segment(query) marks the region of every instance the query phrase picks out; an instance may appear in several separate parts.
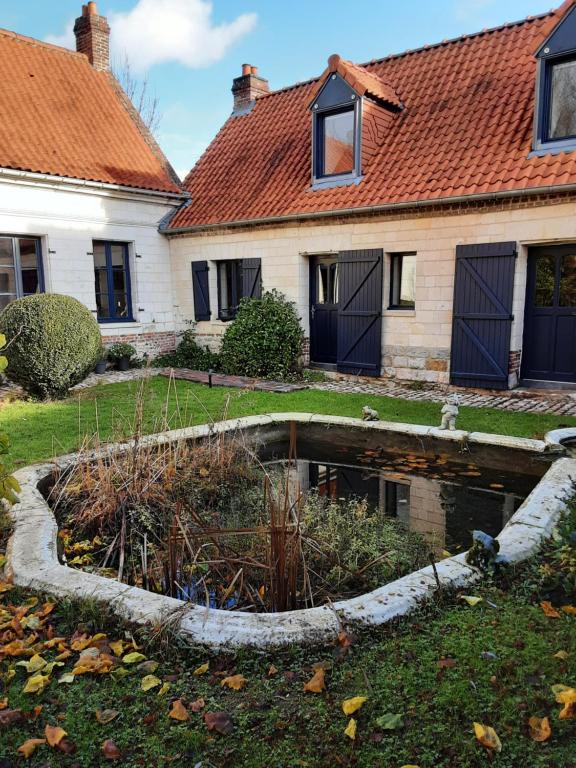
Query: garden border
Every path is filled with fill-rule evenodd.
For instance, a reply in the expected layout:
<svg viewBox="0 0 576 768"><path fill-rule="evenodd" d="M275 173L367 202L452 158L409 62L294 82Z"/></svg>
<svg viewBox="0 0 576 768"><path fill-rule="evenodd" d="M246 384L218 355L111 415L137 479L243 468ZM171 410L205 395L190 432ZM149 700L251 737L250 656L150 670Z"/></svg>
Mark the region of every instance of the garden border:
<svg viewBox="0 0 576 768"><path fill-rule="evenodd" d="M96 599L105 603L126 620L139 624L157 624L167 621L189 642L214 647L271 647L333 640L345 625L378 625L408 613L439 589L431 566L419 570L366 594L326 606L273 614L252 614L201 607L60 565L57 554L57 522L38 486L57 469L65 469L75 461L76 453L49 462L28 467L14 473L21 486L20 501L9 510L14 526L7 552L6 574L16 585L56 595ZM350 427L472 444L514 448L538 455L557 451L559 456L498 536L501 554L511 563L517 563L531 556L550 535L576 485L576 460L566 456L560 441L576 438L576 429L549 433L543 441L476 432L442 431L433 427L387 422L365 422L358 419L301 413L280 413L241 418L148 436L140 440L140 444L155 445L242 429L274 426L293 422ZM462 588L481 580L480 572L465 562L465 553L441 560L435 567L441 586L447 588ZM90 457L128 450L134 443L113 444L94 452Z"/></svg>

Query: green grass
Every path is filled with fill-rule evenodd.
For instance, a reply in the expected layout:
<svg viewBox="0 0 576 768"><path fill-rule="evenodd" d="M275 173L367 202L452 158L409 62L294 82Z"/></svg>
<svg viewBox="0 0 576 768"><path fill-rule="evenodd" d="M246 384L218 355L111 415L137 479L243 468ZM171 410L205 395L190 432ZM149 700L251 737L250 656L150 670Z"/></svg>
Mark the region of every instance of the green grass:
<svg viewBox="0 0 576 768"><path fill-rule="evenodd" d="M357 394L339 394L325 391L307 390L284 394L245 391L221 388L210 389L203 385L180 381L170 388L168 379L150 379L145 399L145 427L148 432L158 430L161 414L166 413L173 428L221 419L225 414L234 417L258 413L296 411L359 417L363 405L367 404L378 410L383 420L430 425L439 425L440 404ZM16 467L47 459L77 449L85 434L94 434L98 428L102 439L130 434L138 382L100 386L63 401L50 403L19 401L3 405L0 409L0 430L9 434L12 443L11 458ZM546 431L562 426L576 426L576 417L518 413L462 407L458 423L458 428L527 437L541 437Z"/></svg>
<svg viewBox="0 0 576 768"><path fill-rule="evenodd" d="M506 593L491 585L477 590L486 600L473 608L463 604L432 605L395 626L367 632L356 640L345 659L332 647L269 653L244 651L231 655L210 655L198 649L174 651L162 660L156 675L170 680L171 688L165 699L139 688L144 673L131 667L129 676L117 681L110 676L76 678L72 685L58 685L55 679L41 695L23 694L26 673L21 667L0 694L8 697L10 707L29 710L42 703L42 714L19 727L0 730L0 759L17 761L16 748L27 738L42 736L46 724L60 724L78 748L71 758L42 747L27 764L33 766L98 766L106 764L99 750L104 739L112 738L123 752L122 765L129 766L241 766L245 768L274 768L346 766L399 768L410 763L425 768L482 768L490 764L486 751L474 740L473 721L494 726L504 747L493 763L500 768L576 768L576 719L560 722L551 684L575 685L576 679L576 617L564 616L557 620L546 618L539 607L515 593ZM181 697L186 705L203 697L206 711L226 711L233 719L235 732L225 738L208 732L200 714L191 713L188 723L177 723L167 718L171 701ZM369 698L357 716L358 736L353 744L343 733L349 719L341 711L341 701L360 694ZM528 718L549 716L553 734L549 741L541 745L529 739ZM312 664L319 662L327 663L326 692L306 695L302 685L313 676ZM221 688L220 681L225 674L243 674L249 683L241 693ZM57 634L71 632L70 607L61 606L53 617ZM396 731L384 731L377 722L386 713L401 714L404 724ZM97 724L95 712L106 708L120 711L119 719L108 725ZM211 672L198 678L192 671L209 659ZM455 660L453 668L440 669L438 662L444 656ZM553 657L559 649L570 654L566 662ZM99 621L81 627L93 632L104 625ZM271 677L268 672L272 663L279 671ZM118 629L109 638L121 635Z"/></svg>

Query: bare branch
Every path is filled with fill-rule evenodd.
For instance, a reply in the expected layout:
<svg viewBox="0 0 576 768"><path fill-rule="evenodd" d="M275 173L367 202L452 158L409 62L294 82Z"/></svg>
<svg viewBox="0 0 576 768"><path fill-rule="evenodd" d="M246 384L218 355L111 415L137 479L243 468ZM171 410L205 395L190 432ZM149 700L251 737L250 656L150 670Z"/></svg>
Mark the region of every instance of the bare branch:
<svg viewBox="0 0 576 768"><path fill-rule="evenodd" d="M112 72L133 104L146 126L153 135L157 134L162 118L160 110L158 96L151 89L147 75L142 79L138 79L134 74L128 57L126 54L122 62L113 65Z"/></svg>

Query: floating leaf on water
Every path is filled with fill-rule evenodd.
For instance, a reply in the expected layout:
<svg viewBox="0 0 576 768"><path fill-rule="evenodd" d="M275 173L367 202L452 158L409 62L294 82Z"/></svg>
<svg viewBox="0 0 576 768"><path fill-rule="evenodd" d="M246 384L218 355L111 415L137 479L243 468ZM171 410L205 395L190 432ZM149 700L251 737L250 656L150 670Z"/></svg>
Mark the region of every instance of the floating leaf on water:
<svg viewBox="0 0 576 768"><path fill-rule="evenodd" d="M363 696L358 696L342 701L342 709L345 715L349 715L353 714L360 709L367 700L367 697Z"/></svg>
<svg viewBox="0 0 576 768"><path fill-rule="evenodd" d="M501 751L502 747L500 740L496 732L492 727L484 725L477 722L473 723L475 735L480 744L488 749L499 753Z"/></svg>

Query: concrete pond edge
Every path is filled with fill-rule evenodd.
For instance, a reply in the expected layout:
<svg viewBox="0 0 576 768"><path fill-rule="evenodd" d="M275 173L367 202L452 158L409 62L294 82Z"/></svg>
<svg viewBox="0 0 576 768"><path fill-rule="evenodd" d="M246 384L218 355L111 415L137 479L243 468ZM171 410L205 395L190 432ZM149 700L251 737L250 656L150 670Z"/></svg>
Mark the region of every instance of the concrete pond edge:
<svg viewBox="0 0 576 768"><path fill-rule="evenodd" d="M70 454L50 462L27 467L14 473L21 486L20 501L9 509L14 529L7 548L6 576L16 585L61 597L93 598L110 606L119 617L139 625L157 625L170 620L174 630L191 643L217 648L257 647L264 648L332 641L345 625L380 625L408 613L433 595L439 587L431 565L362 595L325 606L282 613L253 614L202 607L61 565L57 555L57 524L53 513L38 487L57 469L63 470L74 464L78 454ZM555 431L547 434L544 441L475 432L445 431L425 426L300 413L280 413L235 419L147 436L139 444L151 445L198 438L245 429L273 427L292 422L363 429L472 444L514 448L533 454L557 453L556 459L498 536L500 552L511 563L518 563L532 556L551 534L575 491L576 481L576 460L567 456L561 442L576 439L576 429ZM464 553L437 562L436 570L442 589L467 588L482 579L480 572L467 564ZM129 450L133 443L109 445L92 453L88 458Z"/></svg>

